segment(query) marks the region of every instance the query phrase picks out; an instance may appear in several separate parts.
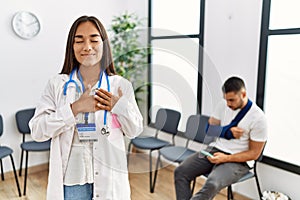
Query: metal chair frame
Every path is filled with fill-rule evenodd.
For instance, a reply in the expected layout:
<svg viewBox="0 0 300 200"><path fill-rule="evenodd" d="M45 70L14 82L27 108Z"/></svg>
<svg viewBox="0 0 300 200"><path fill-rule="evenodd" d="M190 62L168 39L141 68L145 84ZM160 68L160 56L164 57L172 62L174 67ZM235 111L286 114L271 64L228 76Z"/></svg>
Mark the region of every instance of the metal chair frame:
<svg viewBox="0 0 300 200"><path fill-rule="evenodd" d="M261 154L258 159L254 161L254 165L253 166L247 174L246 174L240 179L236 182L232 184L227 187L227 198L228 200L232 200L234 199L233 196L232 185L238 183L248 180L252 178L255 178L256 185L257 189L260 199L263 197L261 190L260 185L258 178L257 171L257 163L262 160L263 156L263 149L261 153ZM253 172L250 171L253 170ZM265 146L264 147L265 149Z"/></svg>
<svg viewBox="0 0 300 200"><path fill-rule="evenodd" d="M199 115L192 115L188 118L185 131L184 136L186 140L185 147L181 146L176 146L174 143L174 146L170 146L164 147L159 150L159 154L156 167L156 170L158 170L158 163L161 162L161 156L170 161L173 162L180 164L182 162L191 155L197 151L195 151L189 148L189 141L193 141L205 144L205 135L206 135L205 131L206 125L208 122L209 117L205 115L201 115L197 114ZM171 156L168 156L167 150L170 152L176 152L176 150L183 153L176 154L174 159L169 157ZM191 192L193 193L195 187L196 179L197 178L195 178L192 185Z"/></svg>
<svg viewBox="0 0 300 200"><path fill-rule="evenodd" d="M20 197L22 196L21 193L20 187L16 171L13 156L12 157L13 150L9 147L0 145L0 158L1 174L1 178L3 182L5 180L2 159L8 156L10 157L11 162L15 179L18 191L19 198ZM3 120L1 114L0 116L0 136L2 136L3 132ZM1 153L3 150L3 155L1 155Z"/></svg>
<svg viewBox="0 0 300 200"><path fill-rule="evenodd" d="M181 114L177 111L170 109L169 109L162 108L157 111L154 127L155 125L156 132L154 137L138 137L133 139L129 142L128 149L128 155L131 150L131 146L134 145L135 147L147 150L150 150L149 155L149 166L150 192L153 193L154 191L156 180L157 175L157 171L156 168L153 176L152 171L152 152L161 148L165 146L173 145L174 141L174 138L178 131L177 128L178 128L178 124L180 120ZM164 140L159 139L158 136L160 132L171 134L172 136L172 143ZM149 142L151 142L151 144L149 147ZM129 155L128 157L128 164L129 162ZM155 147L152 145L156 144ZM158 164L157 162L156 165Z"/></svg>
<svg viewBox="0 0 300 200"><path fill-rule="evenodd" d="M29 128L28 124L32 117L33 117L35 110L35 108L28 108L30 109L25 109L17 111L15 115L18 130L23 136L21 146L21 156L20 165L19 176L22 176L22 172L23 156L25 150L25 171L24 184L23 195L26 195L26 190L28 171L28 159L29 153L30 151L34 152L38 152L49 151L50 149L50 140L46 141L46 142L26 141L25 139L27 134L31 134L30 128Z"/></svg>

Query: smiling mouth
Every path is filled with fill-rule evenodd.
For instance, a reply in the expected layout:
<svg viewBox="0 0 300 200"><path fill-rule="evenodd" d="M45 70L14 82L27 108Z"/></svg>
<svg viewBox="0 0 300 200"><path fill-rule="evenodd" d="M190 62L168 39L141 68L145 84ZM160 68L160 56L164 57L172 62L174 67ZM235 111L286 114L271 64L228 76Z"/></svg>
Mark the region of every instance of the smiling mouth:
<svg viewBox="0 0 300 200"><path fill-rule="evenodd" d="M81 54L81 56L86 57L90 56L94 56L96 54Z"/></svg>

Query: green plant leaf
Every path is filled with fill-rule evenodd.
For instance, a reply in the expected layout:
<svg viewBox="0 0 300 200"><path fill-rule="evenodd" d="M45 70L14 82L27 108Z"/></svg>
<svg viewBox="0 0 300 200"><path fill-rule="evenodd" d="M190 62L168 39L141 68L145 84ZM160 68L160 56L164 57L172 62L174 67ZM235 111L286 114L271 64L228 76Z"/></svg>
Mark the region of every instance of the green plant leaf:
<svg viewBox="0 0 300 200"><path fill-rule="evenodd" d="M140 30L138 27L142 25L144 20L140 18L134 13L130 13L126 10L125 12L113 17L111 26L109 30L112 32L112 37L110 40L115 67L118 74L132 82L135 94L147 92L147 87L150 83L145 83L145 75L147 68L147 55L151 52L150 47L144 47L140 42ZM136 97L137 102L143 101L143 99L139 97Z"/></svg>

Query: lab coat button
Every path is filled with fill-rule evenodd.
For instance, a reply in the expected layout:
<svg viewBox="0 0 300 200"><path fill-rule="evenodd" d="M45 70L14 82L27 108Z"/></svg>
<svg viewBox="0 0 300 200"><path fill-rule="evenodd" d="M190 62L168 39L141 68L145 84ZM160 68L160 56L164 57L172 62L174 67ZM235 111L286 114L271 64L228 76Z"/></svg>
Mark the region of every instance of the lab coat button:
<svg viewBox="0 0 300 200"><path fill-rule="evenodd" d="M95 175L98 175L100 173L96 172L95 171Z"/></svg>
<svg viewBox="0 0 300 200"><path fill-rule="evenodd" d="M97 199L99 196L97 193L96 195Z"/></svg>

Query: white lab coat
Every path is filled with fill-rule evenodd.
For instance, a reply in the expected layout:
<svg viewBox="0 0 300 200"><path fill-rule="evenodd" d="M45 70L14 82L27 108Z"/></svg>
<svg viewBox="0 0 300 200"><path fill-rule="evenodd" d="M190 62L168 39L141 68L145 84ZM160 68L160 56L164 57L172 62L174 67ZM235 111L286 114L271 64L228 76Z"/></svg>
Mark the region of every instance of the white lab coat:
<svg viewBox="0 0 300 200"><path fill-rule="evenodd" d="M98 141L94 143L93 148L94 176L94 200L130 200L130 187L128 177L126 154L125 145L123 136L125 135L131 139L139 135L143 129L142 117L138 108L131 83L118 75L113 76L109 76L111 91L114 95L118 95L118 87L121 87L123 95L115 105L111 112L108 112L107 119L108 126L110 126L110 136L104 136L99 132L103 126L103 117L104 111L97 111L95 114L96 127L99 137ZM50 79L36 108L35 113L29 124L32 132L33 139L37 141L45 141L51 138L51 143L47 197L48 200L63 200L63 181L74 134L75 120L69 104L75 101L75 84L68 84L67 95L63 95L64 85L69 79L69 75L58 75ZM111 128L112 118L112 113L117 115L117 118L122 128ZM106 79L102 79L101 88L107 89ZM80 83L75 73L73 78L80 86Z"/></svg>

